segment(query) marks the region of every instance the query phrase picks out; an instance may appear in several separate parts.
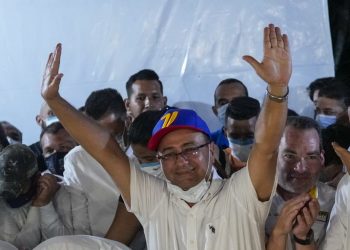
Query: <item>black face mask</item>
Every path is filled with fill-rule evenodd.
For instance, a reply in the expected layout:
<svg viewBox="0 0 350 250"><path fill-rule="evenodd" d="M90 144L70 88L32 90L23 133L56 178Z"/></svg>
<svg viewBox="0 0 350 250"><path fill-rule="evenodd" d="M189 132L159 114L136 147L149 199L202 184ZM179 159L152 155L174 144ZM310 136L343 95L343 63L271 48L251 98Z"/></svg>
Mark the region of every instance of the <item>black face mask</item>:
<svg viewBox="0 0 350 250"><path fill-rule="evenodd" d="M45 159L45 163L48 170L53 174L63 176L64 168L64 159L65 155L69 152L57 152L53 154L46 158Z"/></svg>

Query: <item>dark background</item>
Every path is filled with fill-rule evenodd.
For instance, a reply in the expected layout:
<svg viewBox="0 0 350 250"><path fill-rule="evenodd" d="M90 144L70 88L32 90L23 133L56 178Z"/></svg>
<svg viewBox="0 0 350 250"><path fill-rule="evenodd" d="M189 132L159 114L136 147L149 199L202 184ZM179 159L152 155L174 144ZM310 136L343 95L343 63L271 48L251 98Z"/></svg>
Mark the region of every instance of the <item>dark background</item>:
<svg viewBox="0 0 350 250"><path fill-rule="evenodd" d="M331 34L333 50L334 59L335 67L335 75L340 78L347 79L347 83L350 87L350 0L328 0L329 12Z"/></svg>

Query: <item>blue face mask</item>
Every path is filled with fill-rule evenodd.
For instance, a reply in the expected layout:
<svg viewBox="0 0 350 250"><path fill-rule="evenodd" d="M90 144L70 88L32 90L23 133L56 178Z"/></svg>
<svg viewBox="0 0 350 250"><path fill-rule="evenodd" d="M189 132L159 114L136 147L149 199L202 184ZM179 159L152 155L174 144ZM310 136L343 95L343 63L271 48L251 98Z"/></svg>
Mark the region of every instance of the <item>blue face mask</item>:
<svg viewBox="0 0 350 250"><path fill-rule="evenodd" d="M218 112L217 116L222 126L226 125L225 124L225 120L226 112L228 105L228 103L218 108L217 111Z"/></svg>
<svg viewBox="0 0 350 250"><path fill-rule="evenodd" d="M64 159L65 155L69 152L57 152L53 154L46 158L45 159L45 163L48 170L53 174L63 176L64 168Z"/></svg>
<svg viewBox="0 0 350 250"><path fill-rule="evenodd" d="M254 143L254 138L248 138L240 139L236 139L228 137L228 141L232 144L241 145L250 145Z"/></svg>
<svg viewBox="0 0 350 250"><path fill-rule="evenodd" d="M329 115L320 114L316 115L316 120L318 124L319 124L322 129L326 128L331 125L335 123L336 122L336 118L338 118L334 115Z"/></svg>
<svg viewBox="0 0 350 250"><path fill-rule="evenodd" d="M160 163L158 162L147 162L145 163L141 163L141 168L156 167L160 167Z"/></svg>
<svg viewBox="0 0 350 250"><path fill-rule="evenodd" d="M229 143L229 146L232 150L232 155L236 157L242 161L243 162L247 162L252 146L254 142L254 138L238 139L234 139L229 137L228 139Z"/></svg>

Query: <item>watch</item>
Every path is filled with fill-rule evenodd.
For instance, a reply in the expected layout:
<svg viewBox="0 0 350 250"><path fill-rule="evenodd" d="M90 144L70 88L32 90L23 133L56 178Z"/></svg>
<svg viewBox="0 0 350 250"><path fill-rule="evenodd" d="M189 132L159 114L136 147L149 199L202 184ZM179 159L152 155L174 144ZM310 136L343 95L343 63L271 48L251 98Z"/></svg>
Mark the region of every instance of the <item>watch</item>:
<svg viewBox="0 0 350 250"><path fill-rule="evenodd" d="M293 238L295 242L301 245L309 245L314 242L314 233L312 229L310 229L306 236L306 239L301 239L297 238L293 233Z"/></svg>

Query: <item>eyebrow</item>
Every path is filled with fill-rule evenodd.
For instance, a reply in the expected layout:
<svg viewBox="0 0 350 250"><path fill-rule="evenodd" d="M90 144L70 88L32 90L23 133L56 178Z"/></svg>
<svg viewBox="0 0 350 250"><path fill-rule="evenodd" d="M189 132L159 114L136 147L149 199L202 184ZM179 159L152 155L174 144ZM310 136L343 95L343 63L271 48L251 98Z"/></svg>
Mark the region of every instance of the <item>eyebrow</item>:
<svg viewBox="0 0 350 250"><path fill-rule="evenodd" d="M283 153L289 153L297 155L298 154L294 151L289 149L285 149L284 151L283 149ZM307 152L306 155L308 155L321 154L321 152L316 150L316 151Z"/></svg>
<svg viewBox="0 0 350 250"><path fill-rule="evenodd" d="M181 149L182 149L187 146L194 146L197 144L194 142L186 142L188 143L183 143L185 144L181 145ZM163 153L170 150L174 150L176 148L172 147L167 147L165 148L161 151L158 152Z"/></svg>

